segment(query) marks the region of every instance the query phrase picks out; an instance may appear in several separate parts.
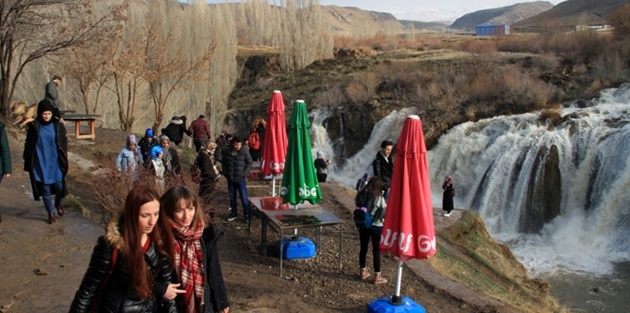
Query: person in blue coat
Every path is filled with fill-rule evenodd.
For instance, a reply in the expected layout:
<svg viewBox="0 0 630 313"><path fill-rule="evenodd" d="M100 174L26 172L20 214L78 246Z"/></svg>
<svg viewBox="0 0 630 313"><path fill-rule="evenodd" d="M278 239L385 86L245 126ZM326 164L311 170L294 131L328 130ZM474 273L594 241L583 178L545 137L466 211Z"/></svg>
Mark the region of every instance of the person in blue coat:
<svg viewBox="0 0 630 313"><path fill-rule="evenodd" d="M64 216L63 199L68 193L66 182L66 176L68 172L67 139L66 130L59 120L53 117L54 107L50 99L45 99L39 102L37 112L37 118L28 124L25 146L23 155L24 165L24 170L28 172L33 192L33 198L38 201L42 197L48 216L48 224L56 222L55 210L59 216ZM52 197L53 193L55 197L54 203Z"/></svg>

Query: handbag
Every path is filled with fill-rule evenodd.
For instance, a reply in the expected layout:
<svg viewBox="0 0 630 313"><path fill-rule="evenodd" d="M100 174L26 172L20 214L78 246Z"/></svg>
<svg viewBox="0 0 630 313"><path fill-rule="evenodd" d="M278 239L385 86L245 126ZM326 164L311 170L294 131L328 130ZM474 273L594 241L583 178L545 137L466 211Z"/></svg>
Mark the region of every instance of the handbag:
<svg viewBox="0 0 630 313"><path fill-rule="evenodd" d="M110 277L114 270L118 255L118 249L114 248L112 252L112 256L110 266L109 265L108 271L105 278L103 282L99 288L95 298L94 299L91 304L88 312L93 313L97 313L98 311L98 305L100 301L102 293L104 288L107 284Z"/></svg>

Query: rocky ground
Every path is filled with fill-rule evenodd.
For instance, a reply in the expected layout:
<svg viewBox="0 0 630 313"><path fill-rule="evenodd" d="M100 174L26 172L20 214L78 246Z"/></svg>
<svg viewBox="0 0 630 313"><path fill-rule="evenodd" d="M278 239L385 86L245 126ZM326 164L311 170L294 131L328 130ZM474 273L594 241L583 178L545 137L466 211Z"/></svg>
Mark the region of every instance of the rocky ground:
<svg viewBox="0 0 630 313"><path fill-rule="evenodd" d="M0 286L0 312L63 312L67 310L87 266L91 251L97 239L103 232L103 225L88 216L99 216L88 212L96 210L92 193L81 180L87 177L98 178L99 157L115 155L123 145L125 138L124 132L97 129L96 141L76 140L70 136L71 167L69 175L72 197L66 199L68 208L65 216L52 225L46 223L47 216L41 202L33 201L27 175L22 170L23 133L11 130L9 135L13 162L13 175L0 185L0 211L2 218L0 225L0 271L3 282ZM224 222L229 213L225 182L221 181L214 197L215 225L226 232L219 242L222 268L231 303L231 312L365 312L366 304L375 299L392 296L395 292L395 280L398 261L391 257L382 257L383 273L391 282L377 286L357 278L358 266L358 233L354 228L351 218L353 192L345 190L334 184L322 184L324 199L318 204L345 220L339 230L330 227L324 228L316 256L310 259L285 261L283 273L279 276L279 259L271 254L264 256L260 253L261 237L261 223L259 218L253 218L250 231L244 221ZM415 300L430 312L518 312L512 308L445 278L430 267L426 261L410 261L403 269L401 294ZM249 182L250 197L270 194L270 186L264 182ZM443 218L437 210L434 215L438 232L443 227L458 220L458 211L449 219ZM266 244L272 252L276 234L270 230ZM339 268L339 241L338 231L342 232L342 269ZM311 230L304 230L299 234L314 239L316 234Z"/></svg>

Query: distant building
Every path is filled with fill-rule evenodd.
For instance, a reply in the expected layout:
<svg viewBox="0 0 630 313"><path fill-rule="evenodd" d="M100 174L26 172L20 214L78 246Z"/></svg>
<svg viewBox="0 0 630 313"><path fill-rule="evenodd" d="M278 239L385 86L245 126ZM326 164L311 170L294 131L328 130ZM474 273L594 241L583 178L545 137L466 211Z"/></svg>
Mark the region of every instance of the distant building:
<svg viewBox="0 0 630 313"><path fill-rule="evenodd" d="M479 24L481 25L476 25L476 30L475 35L478 36L496 36L509 35L510 33L510 25L506 24Z"/></svg>
<svg viewBox="0 0 630 313"><path fill-rule="evenodd" d="M589 24L591 25L585 24L581 24L583 25L576 25L574 30L578 32L583 31L609 31L613 29L614 28L610 25L606 24Z"/></svg>

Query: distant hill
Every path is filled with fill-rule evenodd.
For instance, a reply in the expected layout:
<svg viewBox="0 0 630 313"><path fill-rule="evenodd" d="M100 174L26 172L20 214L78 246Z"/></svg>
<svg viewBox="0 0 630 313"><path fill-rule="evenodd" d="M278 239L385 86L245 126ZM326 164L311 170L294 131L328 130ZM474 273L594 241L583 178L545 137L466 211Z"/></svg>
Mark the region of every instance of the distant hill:
<svg viewBox="0 0 630 313"><path fill-rule="evenodd" d="M522 20L538 15L543 12L550 10L554 7L550 2L544 1L536 1L534 2L520 3L513 5L504 7L482 10L466 14L458 19L448 27L448 31L453 32L475 32L476 25L483 24L514 24ZM597 1L589 0L593 2Z"/></svg>
<svg viewBox="0 0 630 313"><path fill-rule="evenodd" d="M578 25L601 25L605 24L607 18L620 7L625 4L629 4L630 0L568 0L561 3L549 10L537 15L521 21L513 25L514 29L520 31L538 31L543 28L547 24L551 22L560 24L569 28L573 28Z"/></svg>
<svg viewBox="0 0 630 313"><path fill-rule="evenodd" d="M368 37L373 36L378 33L391 34L398 34L403 32L404 26L392 14L388 13L360 10L362 9L354 7L322 6L322 14L326 22L331 25L332 32L337 36L342 36L358 38L359 37Z"/></svg>
<svg viewBox="0 0 630 313"><path fill-rule="evenodd" d="M449 25L445 23L433 22L425 22L405 20L400 20L400 22L408 31L413 25L413 29L419 32L445 32Z"/></svg>

